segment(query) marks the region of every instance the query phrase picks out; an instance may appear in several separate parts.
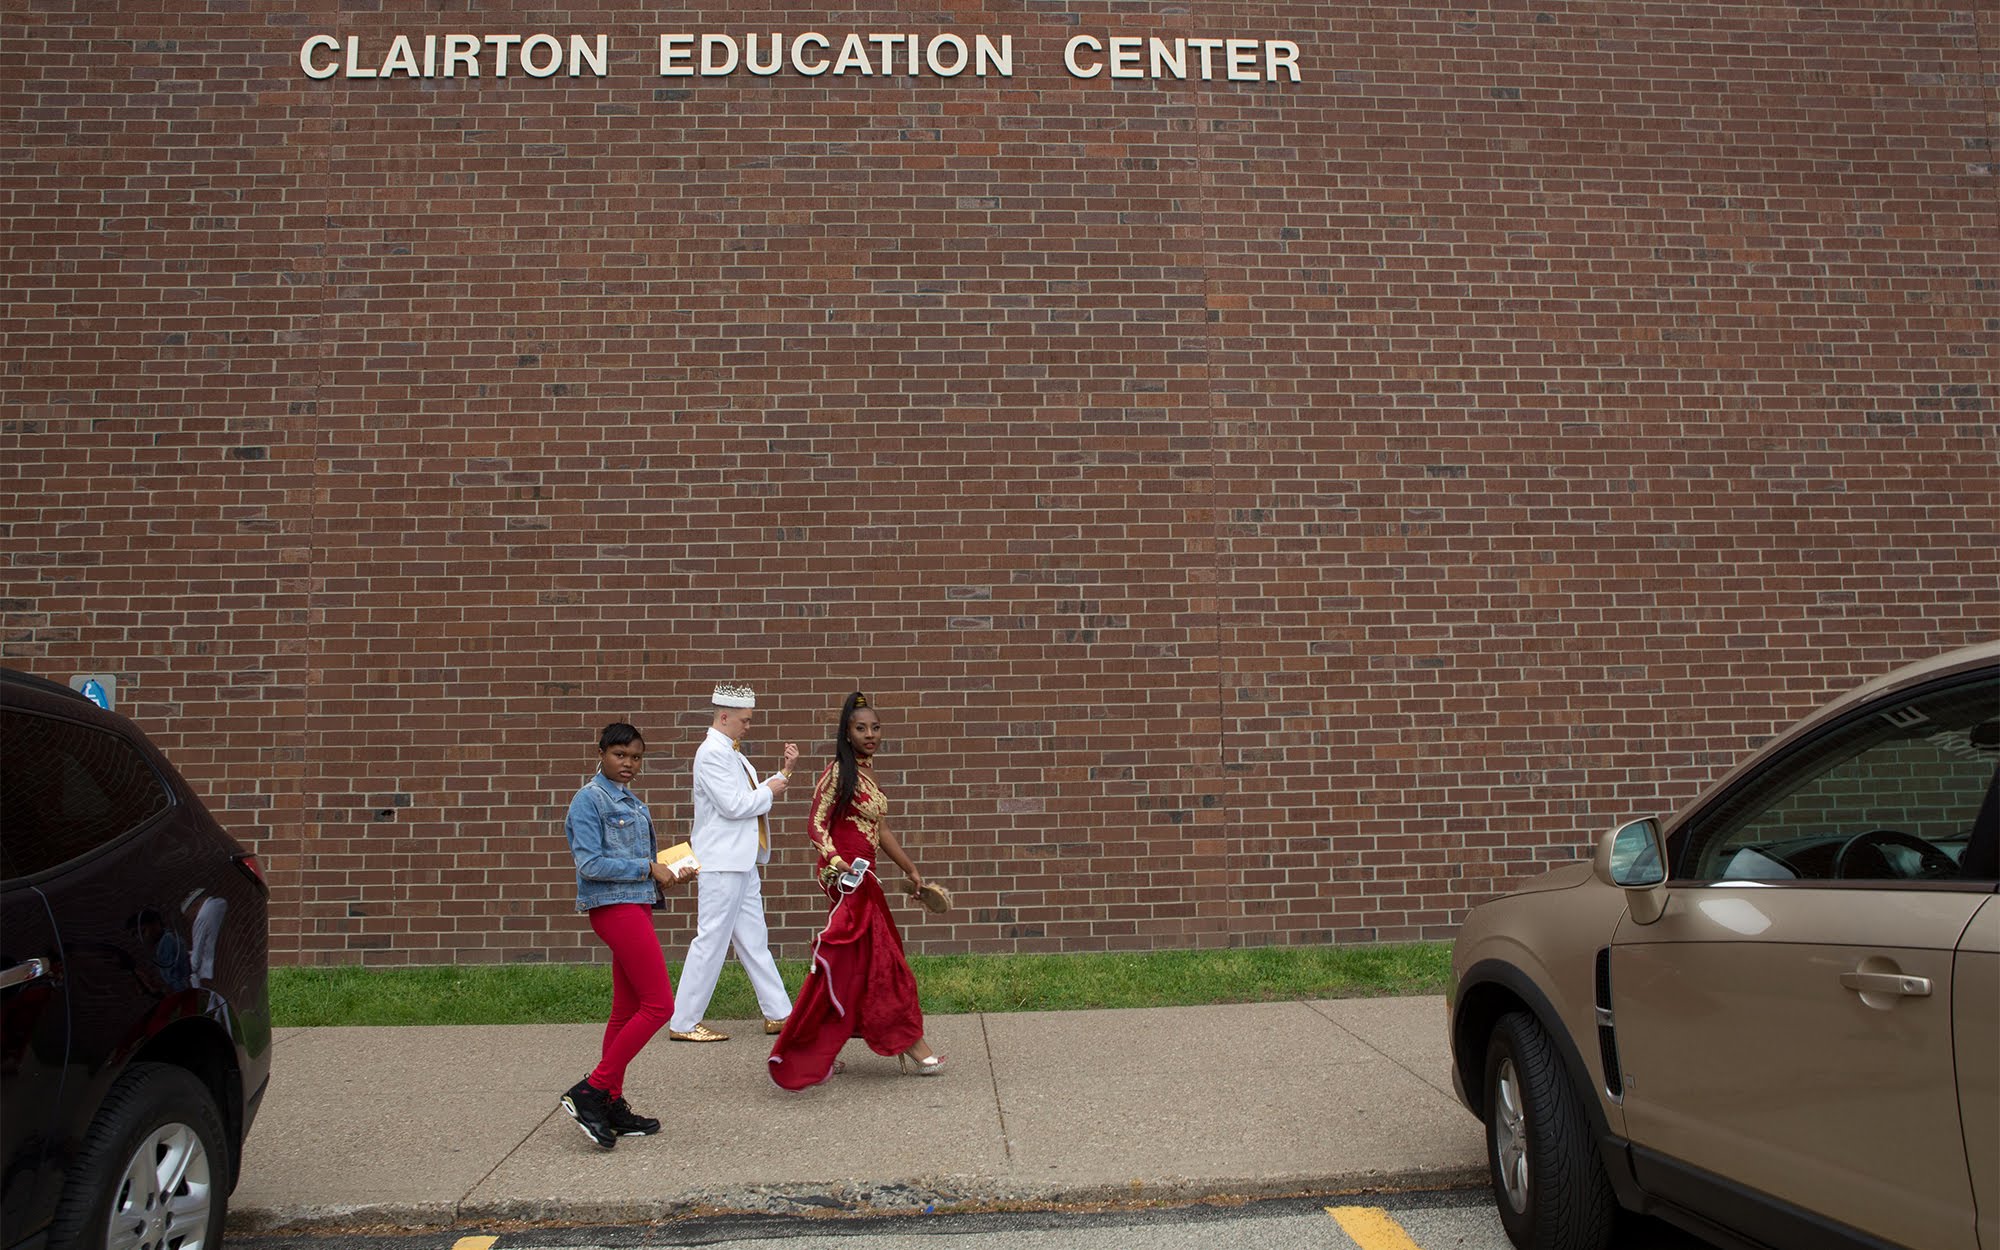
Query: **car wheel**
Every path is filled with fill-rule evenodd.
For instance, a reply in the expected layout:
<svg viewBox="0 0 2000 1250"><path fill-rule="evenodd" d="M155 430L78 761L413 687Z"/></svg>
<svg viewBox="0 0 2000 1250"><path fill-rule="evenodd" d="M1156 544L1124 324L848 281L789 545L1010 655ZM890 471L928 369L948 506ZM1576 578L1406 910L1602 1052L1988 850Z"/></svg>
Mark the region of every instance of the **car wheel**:
<svg viewBox="0 0 2000 1250"><path fill-rule="evenodd" d="M49 1235L53 1250L219 1250L229 1187L225 1131L209 1090L184 1068L142 1062L129 1068L112 1088L94 1120L67 1183Z"/></svg>
<svg viewBox="0 0 2000 1250"><path fill-rule="evenodd" d="M1501 1018L1493 1029L1486 1057L1485 1106L1489 1167L1499 1216L1513 1244L1521 1250L1604 1250L1618 1209L1573 1086L1547 1033L1531 1015L1516 1011Z"/></svg>

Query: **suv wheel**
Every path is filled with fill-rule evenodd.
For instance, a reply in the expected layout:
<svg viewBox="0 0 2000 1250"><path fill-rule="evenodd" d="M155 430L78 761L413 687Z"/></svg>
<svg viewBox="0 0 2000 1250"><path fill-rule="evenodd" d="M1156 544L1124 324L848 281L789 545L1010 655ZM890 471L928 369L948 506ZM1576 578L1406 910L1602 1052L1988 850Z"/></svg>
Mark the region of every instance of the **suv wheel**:
<svg viewBox="0 0 2000 1250"><path fill-rule="evenodd" d="M1530 1014L1516 1011L1501 1018L1494 1027L1486 1054L1485 1107L1489 1169L1501 1222L1519 1250L1602 1250L1607 1245L1617 1208L1571 1082L1547 1033Z"/></svg>
<svg viewBox="0 0 2000 1250"><path fill-rule="evenodd" d="M133 1064L107 1094L68 1181L50 1233L50 1246L68 1250L213 1250L220 1246L228 1192L226 1139L220 1116L208 1088L184 1069L165 1064Z"/></svg>

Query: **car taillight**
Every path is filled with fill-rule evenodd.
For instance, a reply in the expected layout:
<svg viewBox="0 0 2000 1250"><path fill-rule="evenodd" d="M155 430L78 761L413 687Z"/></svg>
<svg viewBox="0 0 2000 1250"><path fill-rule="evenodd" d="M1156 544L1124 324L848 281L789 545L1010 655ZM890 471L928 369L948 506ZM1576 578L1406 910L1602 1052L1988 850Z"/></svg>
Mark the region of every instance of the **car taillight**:
<svg viewBox="0 0 2000 1250"><path fill-rule="evenodd" d="M268 889L268 884L265 879L256 855L251 853L242 853L232 857L234 863L260 886Z"/></svg>

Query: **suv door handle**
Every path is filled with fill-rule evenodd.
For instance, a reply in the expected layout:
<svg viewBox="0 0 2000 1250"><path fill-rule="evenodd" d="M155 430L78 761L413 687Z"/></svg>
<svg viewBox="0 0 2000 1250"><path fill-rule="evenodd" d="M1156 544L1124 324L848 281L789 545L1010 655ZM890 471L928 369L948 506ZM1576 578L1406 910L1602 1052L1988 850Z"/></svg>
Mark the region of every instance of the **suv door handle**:
<svg viewBox="0 0 2000 1250"><path fill-rule="evenodd" d="M1930 978L1891 973L1846 972L1839 975L1839 982L1844 988L1866 994L1878 994L1914 997L1929 997L1933 991Z"/></svg>
<svg viewBox="0 0 2000 1250"><path fill-rule="evenodd" d="M9 988L44 978L48 975L48 964L43 958L31 958L19 964L14 965L0 971L0 989Z"/></svg>

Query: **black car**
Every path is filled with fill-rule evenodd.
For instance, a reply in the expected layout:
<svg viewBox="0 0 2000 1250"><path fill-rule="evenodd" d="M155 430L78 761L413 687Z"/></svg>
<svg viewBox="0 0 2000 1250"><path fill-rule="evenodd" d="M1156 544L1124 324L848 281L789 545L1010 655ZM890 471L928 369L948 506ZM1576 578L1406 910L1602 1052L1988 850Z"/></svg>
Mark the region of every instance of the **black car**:
<svg viewBox="0 0 2000 1250"><path fill-rule="evenodd" d="M240 1172L241 1147L269 1080L272 1044L267 986L267 889L255 858L224 832L176 771L132 723L63 686L11 670L0 670L0 1108L0 1246L134 1250L210 1250L220 1244L228 1199Z"/></svg>

